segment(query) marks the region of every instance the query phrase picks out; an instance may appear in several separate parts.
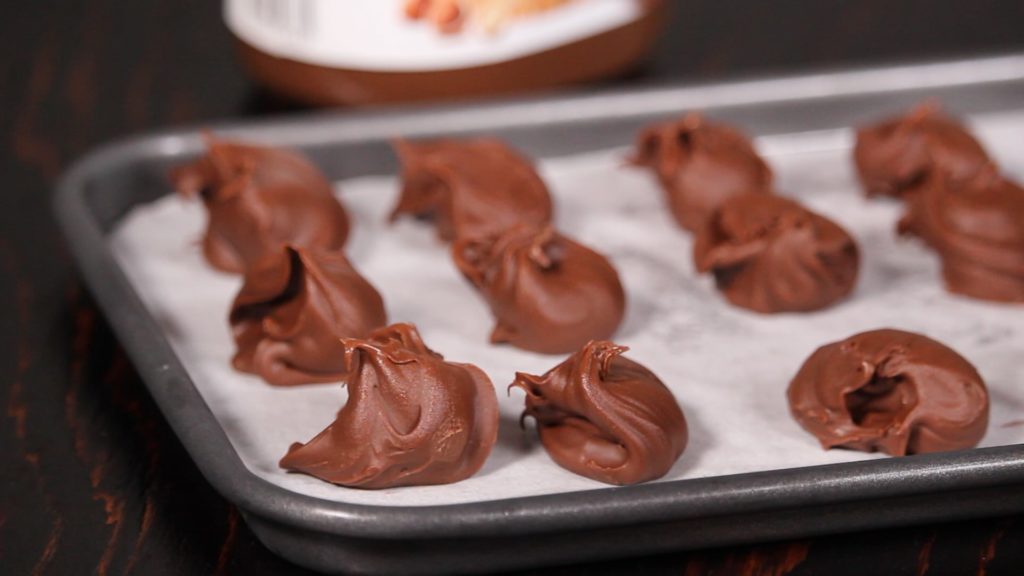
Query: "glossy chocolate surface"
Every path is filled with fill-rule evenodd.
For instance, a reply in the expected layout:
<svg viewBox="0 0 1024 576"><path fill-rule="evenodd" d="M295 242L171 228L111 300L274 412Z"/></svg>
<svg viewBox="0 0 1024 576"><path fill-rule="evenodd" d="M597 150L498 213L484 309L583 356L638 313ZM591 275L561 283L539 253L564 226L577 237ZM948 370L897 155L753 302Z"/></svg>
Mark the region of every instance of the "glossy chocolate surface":
<svg viewBox="0 0 1024 576"><path fill-rule="evenodd" d="M338 250L344 246L349 230L349 221L345 210L333 194L331 185L315 166L299 154L288 150L258 146L206 136L208 153L193 162L174 169L169 175L177 191L187 198L200 197L207 209L208 223L202 241L204 256L213 267L226 272L241 273L269 255L276 253L285 244Z"/></svg>
<svg viewBox="0 0 1024 576"><path fill-rule="evenodd" d="M693 232L699 231L711 213L727 199L740 194L771 192L772 172L745 135L730 126L708 121L698 114L692 113L679 119L648 127L639 134L632 163L654 170L664 191L673 216L682 227Z"/></svg>
<svg viewBox="0 0 1024 576"><path fill-rule="evenodd" d="M919 236L939 253L946 287L952 292L975 298L1003 302L1024 302L1024 188L999 174L994 165L989 165L970 178L960 179L947 175L937 175L921 186L920 190L907 197L905 214L899 224L899 232Z"/></svg>
<svg viewBox="0 0 1024 576"><path fill-rule="evenodd" d="M468 478L480 469L497 439L498 411L495 390L487 376L474 365L448 362L425 346L415 326L407 324L396 324L374 332L367 339L344 339L342 356L349 396L334 422L309 442L293 444L279 464L283 468L311 475L332 483L352 487L375 489L414 485L447 484Z"/></svg>
<svg viewBox="0 0 1024 576"><path fill-rule="evenodd" d="M659 478L667 473L682 454L688 442L687 424L682 411L669 389L647 368L621 355L629 349L607 341L593 341L541 377L518 372L512 385L526 392L524 417L534 417L543 446L555 462L572 472L606 483L620 485L634 484Z"/></svg>
<svg viewBox="0 0 1024 576"><path fill-rule="evenodd" d="M854 289L859 269L859 249L851 236L836 223L805 208L797 202L776 195L764 194L750 194L730 198L713 214L697 238L694 248L694 260L698 271L713 273L718 288L732 304L762 313L814 311L827 307L848 295Z"/></svg>
<svg viewBox="0 0 1024 576"><path fill-rule="evenodd" d="M558 233L551 227L517 226L501 234L478 240L460 240L453 245L453 257L458 268L486 299L496 319L490 340L495 343L507 343L526 350L551 354L574 352L589 340L610 338L621 322L625 311L625 294L617 272L604 256Z"/></svg>
<svg viewBox="0 0 1024 576"><path fill-rule="evenodd" d="M386 313L382 298L373 286L356 271L341 252L289 247L279 249L278 255L266 259L246 273L243 286L233 302L229 317L237 348L232 364L237 370L258 374L272 385L287 385L338 381L344 376L345 364L340 337L361 337L386 324Z"/></svg>
<svg viewBox="0 0 1024 576"><path fill-rule="evenodd" d="M858 176L867 195L900 197L915 189L936 172L947 174L957 179L969 178L990 161L988 155L980 143L957 121L943 114L936 103L927 102L917 106L905 115L885 120L877 124L863 127L858 130L854 156Z"/></svg>
<svg viewBox="0 0 1024 576"><path fill-rule="evenodd" d="M989 396L983 380L971 364L947 346L921 335L897 330L883 329L863 333L821 347L808 358L790 384L787 394L792 414L802 427L818 438L823 448L840 447L865 451L880 451L896 456L963 449L975 446L985 434L989 416Z"/></svg>
<svg viewBox="0 0 1024 576"><path fill-rule="evenodd" d="M553 208L548 190L529 160L499 140L487 138L472 140L451 139L422 142L396 141L394 146L402 164L402 194L392 213L393 219L406 215L433 220L442 239L479 238L498 233L517 224L543 225L551 221Z"/></svg>

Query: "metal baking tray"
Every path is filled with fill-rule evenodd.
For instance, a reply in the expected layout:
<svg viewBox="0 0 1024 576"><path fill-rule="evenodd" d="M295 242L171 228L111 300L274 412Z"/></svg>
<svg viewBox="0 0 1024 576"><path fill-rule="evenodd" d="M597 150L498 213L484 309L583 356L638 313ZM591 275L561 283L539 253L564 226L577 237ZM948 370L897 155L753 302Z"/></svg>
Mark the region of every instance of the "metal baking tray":
<svg viewBox="0 0 1024 576"><path fill-rule="evenodd" d="M85 279L163 413L208 481L239 508L256 535L272 550L295 563L326 572L389 574L445 574L489 571L984 516L1024 511L1024 445L724 476L468 504L416 507L350 505L299 495L262 480L246 468L111 253L108 236L114 224L134 206L170 192L165 180L166 168L201 152L202 144L197 129L184 129L125 140L99 149L77 163L60 181L55 200L56 213ZM628 145L641 125L696 108L761 136L841 127L936 96L963 115L1024 108L1024 53L1004 56L694 86L677 86L466 106L351 113L319 113L262 121L212 125L219 134L304 149L333 180L394 172L397 166L387 141L394 136L496 135L536 157L549 157Z"/></svg>

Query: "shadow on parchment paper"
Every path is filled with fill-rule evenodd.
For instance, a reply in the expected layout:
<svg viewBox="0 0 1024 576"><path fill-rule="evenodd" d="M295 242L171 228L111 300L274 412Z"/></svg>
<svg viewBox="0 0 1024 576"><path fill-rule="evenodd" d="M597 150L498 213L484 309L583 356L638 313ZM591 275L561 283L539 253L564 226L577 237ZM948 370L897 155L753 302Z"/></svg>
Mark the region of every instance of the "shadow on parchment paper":
<svg viewBox="0 0 1024 576"><path fill-rule="evenodd" d="M516 416L501 414L499 418L499 425L497 441L493 452L475 477L482 477L501 469L524 457L538 448L539 444L534 427L528 423L522 427L520 423L520 419Z"/></svg>
<svg viewBox="0 0 1024 576"><path fill-rule="evenodd" d="M917 282L942 282L938 275L938 256L917 239L896 237L895 223L892 230L877 230L862 232L857 240L861 247L861 269L856 288L850 299L867 299L894 292L898 293Z"/></svg>
<svg viewBox="0 0 1024 576"><path fill-rule="evenodd" d="M625 339L637 334L642 333L651 322L658 310L659 306L647 298L640 296L631 298L627 296L627 307L624 320L614 336L617 339Z"/></svg>
<svg viewBox="0 0 1024 576"><path fill-rule="evenodd" d="M476 477L483 477L513 463L518 459L524 457L541 446L534 426L528 418L526 427L521 427L518 418L505 415L500 415L498 439L495 448L501 448L493 453ZM687 473L699 464L703 456L714 447L713 437L695 411L688 409L685 404L680 403L687 421L688 435L688 444L683 454L662 480L674 480L683 478Z"/></svg>
<svg viewBox="0 0 1024 576"><path fill-rule="evenodd" d="M676 254L650 254L638 250L631 249L617 251L608 255L620 271L626 294L626 305L625 316L614 337L616 341L623 341L640 334L656 332L658 324L674 317L669 311L679 312L677 306L682 303L679 299L700 289L690 268L690 263Z"/></svg>
<svg viewBox="0 0 1024 576"><path fill-rule="evenodd" d="M990 417L989 427L986 434L987 439L994 435L1004 436L1008 434L1007 430L1021 429L1019 433L1010 435L1018 436L1017 442L1024 442L1024 420L1018 416L1024 413L1024 402L1019 398L1005 393L1001 387L993 387L991 382L988 382L989 388L990 404L1001 408L1003 414L1009 414L1017 416L1009 419L997 421ZM1013 443L1012 440L998 444Z"/></svg>
<svg viewBox="0 0 1024 576"><path fill-rule="evenodd" d="M688 475L691 470L699 464L704 455L714 448L715 444L714 438L709 429L705 426L701 417L697 411L692 409L684 402L679 402L687 421L688 435L687 447L680 458L665 476L664 480L675 480L682 479Z"/></svg>

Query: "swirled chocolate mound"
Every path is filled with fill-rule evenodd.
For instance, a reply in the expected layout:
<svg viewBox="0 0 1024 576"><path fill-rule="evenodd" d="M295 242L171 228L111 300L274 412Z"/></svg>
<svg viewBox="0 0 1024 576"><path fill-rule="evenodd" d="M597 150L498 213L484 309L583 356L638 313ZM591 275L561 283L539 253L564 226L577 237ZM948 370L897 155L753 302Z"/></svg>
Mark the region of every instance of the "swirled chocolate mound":
<svg viewBox="0 0 1024 576"><path fill-rule="evenodd" d="M990 161L982 145L958 122L942 114L934 103L926 103L917 106L906 115L886 120L874 125L863 127L858 130L854 154L858 175L867 195L900 197L915 189L936 171L948 174L957 179L968 178Z"/></svg>
<svg viewBox="0 0 1024 576"><path fill-rule="evenodd" d="M823 448L840 447L870 452L880 451L896 456L963 449L975 446L985 434L988 422L989 400L986 386L973 366L956 352L939 342L918 334L889 329L865 332L819 348L805 362L789 386L787 394L792 415L803 428L818 438Z"/></svg>
<svg viewBox="0 0 1024 576"><path fill-rule="evenodd" d="M710 218L695 242L694 259L698 272L712 272L719 289L732 304L762 313L814 311L827 307L849 294L855 285L859 267L859 250L853 238L838 225L789 199L767 194L748 194L729 198Z"/></svg>
<svg viewBox="0 0 1024 576"><path fill-rule="evenodd" d="M402 486L453 483L471 476L480 469L496 441L498 425L498 409L495 391L488 377L474 365L448 362L426 347L415 327L408 324L395 324L372 333L367 339L343 339L343 359L349 398L333 423L306 444L294 443L279 463L282 468L307 474L338 485L375 489Z"/></svg>
<svg viewBox="0 0 1024 576"><path fill-rule="evenodd" d="M208 154L193 162L174 169L170 176L177 191L185 197L200 197L208 210L208 223L202 242L204 255L212 266L225 272L240 273L269 255L278 251L283 244L330 249L343 248L349 229L349 221L345 210L333 194L330 184L313 164L295 152L222 140L207 136Z"/></svg>
<svg viewBox="0 0 1024 576"><path fill-rule="evenodd" d="M526 350L551 354L572 352L590 340L608 338L614 333L624 316L625 296L618 274L606 258L594 251L559 234L551 227L516 226L500 234L484 238L457 241L453 246L453 257L458 268L486 299L497 321L490 338L493 343L507 343Z"/></svg>
<svg viewBox="0 0 1024 576"><path fill-rule="evenodd" d="M400 198L392 213L392 220L406 214L435 221L439 237L449 240L461 237L477 238L497 233L517 224L543 225L552 219L552 203L546 186L529 161L500 141L492 139L460 140L449 139L425 142L396 141L394 145L402 164L402 189Z"/></svg>
<svg viewBox="0 0 1024 576"><path fill-rule="evenodd" d="M750 193L771 193L772 171L756 151L748 138L730 126L706 121L700 115L691 113L682 118L646 128L638 137L633 163L653 169L666 195L673 215L681 226L693 232L698 231L713 211L725 200L736 195Z"/></svg>
<svg viewBox="0 0 1024 576"><path fill-rule="evenodd" d="M264 260L245 274L244 283L232 305L229 317L237 347L232 365L240 371L258 374L271 384L284 385L339 381L344 374L345 363L339 338L345 337L363 337L387 323L383 300L373 286L354 269L342 252L288 246L278 250L277 254Z"/></svg>
<svg viewBox="0 0 1024 576"><path fill-rule="evenodd" d="M899 224L899 232L919 236L937 251L941 257L944 280L949 291L975 298L1005 302L1024 302L1024 188L1000 175L994 165L989 165L969 179L957 179L949 175L937 175L921 186L920 190L907 196L906 212Z"/></svg>
<svg viewBox="0 0 1024 576"><path fill-rule="evenodd" d="M574 473L606 483L620 485L634 484L658 478L667 473L684 451L688 438L687 425L683 413L672 394L656 375L641 365L620 355L629 349L606 341L592 341L565 361L542 376L519 373L510 387L518 387L526 392L526 408L522 416L535 418L542 444L555 462Z"/></svg>

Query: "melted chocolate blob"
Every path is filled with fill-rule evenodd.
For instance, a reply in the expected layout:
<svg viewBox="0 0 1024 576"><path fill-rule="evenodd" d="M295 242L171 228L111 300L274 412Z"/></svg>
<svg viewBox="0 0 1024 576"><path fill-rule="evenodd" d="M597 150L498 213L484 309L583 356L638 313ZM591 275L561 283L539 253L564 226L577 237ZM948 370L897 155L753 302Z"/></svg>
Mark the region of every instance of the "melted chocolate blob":
<svg viewBox="0 0 1024 576"><path fill-rule="evenodd" d="M692 232L699 231L710 214L727 199L740 194L755 193L771 193L772 171L757 153L749 139L737 130L725 125L706 121L700 115L692 113L680 119L649 127L642 131L637 140L637 151L632 161L637 165L651 168L656 174L665 192L673 215L681 226Z"/></svg>
<svg viewBox="0 0 1024 576"><path fill-rule="evenodd" d="M840 447L870 452L881 451L894 456L963 449L975 446L985 434L988 422L989 400L986 386L973 366L956 352L939 342L918 334L890 329L862 333L819 348L805 362L789 386L787 393L792 415L803 428L818 438L823 448Z"/></svg>
<svg viewBox="0 0 1024 576"><path fill-rule="evenodd" d="M313 164L295 152L222 140L207 135L208 155L173 170L169 176L178 192L187 197L200 196L208 210L208 225L202 241L204 256L213 267L226 272L240 273L279 250L282 244L338 250L343 247L349 231L349 221L345 210L333 194L330 184Z"/></svg>
<svg viewBox="0 0 1024 576"><path fill-rule="evenodd" d="M551 227L516 226L498 235L482 239L460 240L453 245L453 257L458 268L486 299L497 321L490 340L495 343L508 343L523 349L548 354L571 353L590 340L608 338L614 333L624 316L625 296L618 274L606 257L559 234Z"/></svg>
<svg viewBox="0 0 1024 576"><path fill-rule="evenodd" d="M344 376L345 365L340 337L364 337L372 331L386 324L386 313L381 296L369 282L355 271L343 253L289 246L278 251L277 255L266 259L246 273L243 286L233 302L229 318L237 347L232 365L239 371L258 374L271 384L283 386L338 381Z"/></svg>
<svg viewBox="0 0 1024 576"><path fill-rule="evenodd" d="M948 174L956 179L969 178L991 160L982 146L959 122L942 114L936 104L926 103L916 107L907 114L859 129L854 154L858 175L867 195L901 197L917 188L936 171Z"/></svg>
<svg viewBox="0 0 1024 576"><path fill-rule="evenodd" d="M730 198L710 217L708 223L698 236L693 253L698 272L713 272L718 288L732 304L762 313L814 311L830 306L850 293L855 285L859 267L859 250L853 238L838 225L791 200L769 194L749 194Z"/></svg>
<svg viewBox="0 0 1024 576"><path fill-rule="evenodd" d="M647 368L620 355L629 349L606 341L593 341L541 377L518 372L510 387L518 387L526 392L526 407L522 418L531 417L536 420L541 441L552 459L561 466L577 474L610 484L627 485L656 479L667 473L685 450L688 438L687 424L682 411L669 389Z"/></svg>
<svg viewBox="0 0 1024 576"><path fill-rule="evenodd" d="M394 147L402 163L403 186L400 199L392 213L392 219L408 214L435 222L439 236L445 240L460 238L478 238L494 234L520 223L539 225L547 224L552 218L552 203L546 186L529 161L500 141L493 139L441 140L429 142L396 141Z"/></svg>
<svg viewBox="0 0 1024 576"><path fill-rule="evenodd" d="M924 184L919 191L907 197L906 212L899 224L899 232L919 236L938 252L942 260L943 275L947 289L952 292L975 298L1004 302L1024 302L1024 188L1000 175L994 165L989 165L968 179L957 179L949 175L937 175Z"/></svg>
<svg viewBox="0 0 1024 576"><path fill-rule="evenodd" d="M374 489L413 485L448 484L468 478L480 469L496 441L498 425L498 410L495 390L486 375L474 365L448 362L426 347L415 327L408 324L395 324L372 333L367 339L343 339L343 357L349 398L333 423L306 444L294 443L279 463L282 468L307 474L343 486Z"/></svg>

